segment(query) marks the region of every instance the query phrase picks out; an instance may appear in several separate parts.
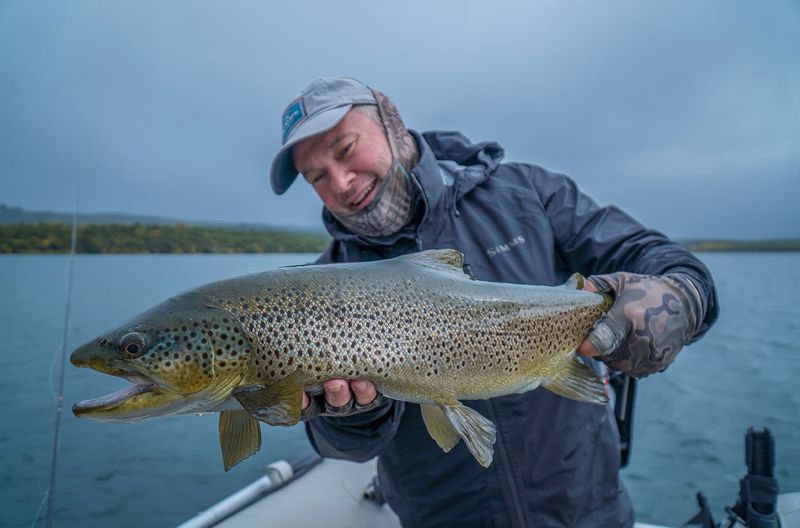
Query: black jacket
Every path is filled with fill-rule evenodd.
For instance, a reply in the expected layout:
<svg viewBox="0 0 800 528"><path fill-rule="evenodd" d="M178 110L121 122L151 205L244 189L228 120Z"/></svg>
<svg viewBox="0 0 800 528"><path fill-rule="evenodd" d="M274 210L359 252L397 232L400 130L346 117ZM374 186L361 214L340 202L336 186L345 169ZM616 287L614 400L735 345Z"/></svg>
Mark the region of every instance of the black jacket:
<svg viewBox="0 0 800 528"><path fill-rule="evenodd" d="M497 424L494 464L488 469L481 468L461 443L445 455L429 436L417 405L388 399L376 410L344 418L315 418L308 425L310 441L322 456L363 462L378 455L379 476L388 502L406 526L545 526L629 526L633 524L632 503L620 480L618 434L610 408L573 401L539 388L528 393L466 403ZM423 202L415 227L379 240L349 233L325 210L322 216L334 240L319 262L348 262L384 259L424 249L454 248L465 254L465 270L479 280L548 285L562 284L574 271L587 275L624 271L656 275L679 269L693 277L707 300L706 318L697 337L704 334L718 313L713 281L706 267L693 255L658 232L646 228L614 206L600 207L568 178L531 164L501 163L503 149L496 143L473 144L456 132L432 132L414 135L422 157L412 172L421 189Z"/></svg>

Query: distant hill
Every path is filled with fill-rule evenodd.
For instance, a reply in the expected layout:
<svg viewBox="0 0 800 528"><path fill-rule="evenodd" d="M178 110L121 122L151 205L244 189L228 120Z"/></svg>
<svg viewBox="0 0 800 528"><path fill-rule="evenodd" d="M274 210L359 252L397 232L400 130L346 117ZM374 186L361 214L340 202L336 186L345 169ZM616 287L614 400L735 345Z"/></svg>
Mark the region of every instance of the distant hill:
<svg viewBox="0 0 800 528"><path fill-rule="evenodd" d="M268 224L250 223L195 221L156 216L138 215L122 213L79 213L77 219L80 224L129 225L139 224L144 225L176 225L180 224L207 227L235 229L248 229L310 233L324 233L324 229L302 228L290 226L277 226ZM46 211L32 211L0 203L0 225L22 223L62 223L71 224L73 220L73 213Z"/></svg>

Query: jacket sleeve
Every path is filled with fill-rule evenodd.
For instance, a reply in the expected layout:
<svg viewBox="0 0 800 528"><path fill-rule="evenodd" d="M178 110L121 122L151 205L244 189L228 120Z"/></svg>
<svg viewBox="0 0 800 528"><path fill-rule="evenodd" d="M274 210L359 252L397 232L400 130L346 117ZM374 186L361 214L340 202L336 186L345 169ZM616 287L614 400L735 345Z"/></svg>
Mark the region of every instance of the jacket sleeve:
<svg viewBox="0 0 800 528"><path fill-rule="evenodd" d="M327 417L319 416L306 422L306 432L312 446L320 456L360 462L366 461L378 455L393 438L399 426L404 407L404 402L384 397L380 405L374 409L365 412L344 417ZM337 244L334 240L327 249L317 260L316 264L328 264L336 261Z"/></svg>
<svg viewBox="0 0 800 528"><path fill-rule="evenodd" d="M404 402L383 397L383 402L376 409L345 417L317 417L306 423L306 432L315 451L323 457L343 459L358 462L364 462L380 454L396 434L404 408Z"/></svg>
<svg viewBox="0 0 800 528"><path fill-rule="evenodd" d="M571 270L587 275L592 275L624 271L641 274L660 275L677 272L686 273L696 286L704 303L703 310L705 316L701 325L690 342L697 340L705 334L718 316L717 296L712 276L707 267L689 251L659 232L645 227L633 218L613 205L601 207L588 196L580 191L574 181L566 176L550 172L538 166L531 166L532 183L541 201L553 230L559 254Z"/></svg>

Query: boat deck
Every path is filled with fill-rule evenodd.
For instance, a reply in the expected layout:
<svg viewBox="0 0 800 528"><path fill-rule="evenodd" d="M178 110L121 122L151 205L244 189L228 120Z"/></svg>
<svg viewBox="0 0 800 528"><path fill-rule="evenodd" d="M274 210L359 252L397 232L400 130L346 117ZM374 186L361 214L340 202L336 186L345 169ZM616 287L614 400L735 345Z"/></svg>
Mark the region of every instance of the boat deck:
<svg viewBox="0 0 800 528"><path fill-rule="evenodd" d="M250 528L258 526L268 526L272 528L295 528L301 526L323 526L357 528L400 528L399 519L387 505L379 506L375 502L364 499L363 493L376 474L376 465L374 460L361 464L337 460L326 459L310 469L304 477L294 480L255 503L215 526L222 528Z"/></svg>
<svg viewBox="0 0 800 528"><path fill-rule="evenodd" d="M400 528L399 519L387 505L379 506L373 501L363 499L364 492L376 474L376 463L374 459L362 464L332 459L324 459L313 467L302 478L292 479L287 484L214 526L221 528L250 528L258 526L268 526L272 528L295 528L299 526L324 526L354 528ZM636 523L635 528L665 528L653 525Z"/></svg>

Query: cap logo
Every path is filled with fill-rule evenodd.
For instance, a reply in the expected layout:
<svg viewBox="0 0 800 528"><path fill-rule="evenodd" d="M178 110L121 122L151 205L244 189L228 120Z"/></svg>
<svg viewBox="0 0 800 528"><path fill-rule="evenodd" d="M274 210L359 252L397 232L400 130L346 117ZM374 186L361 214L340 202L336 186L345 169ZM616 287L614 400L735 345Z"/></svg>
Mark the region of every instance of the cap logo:
<svg viewBox="0 0 800 528"><path fill-rule="evenodd" d="M292 131L307 115L305 109L303 97L301 96L290 103L287 107L282 116L283 137L283 143L285 143L289 135Z"/></svg>

